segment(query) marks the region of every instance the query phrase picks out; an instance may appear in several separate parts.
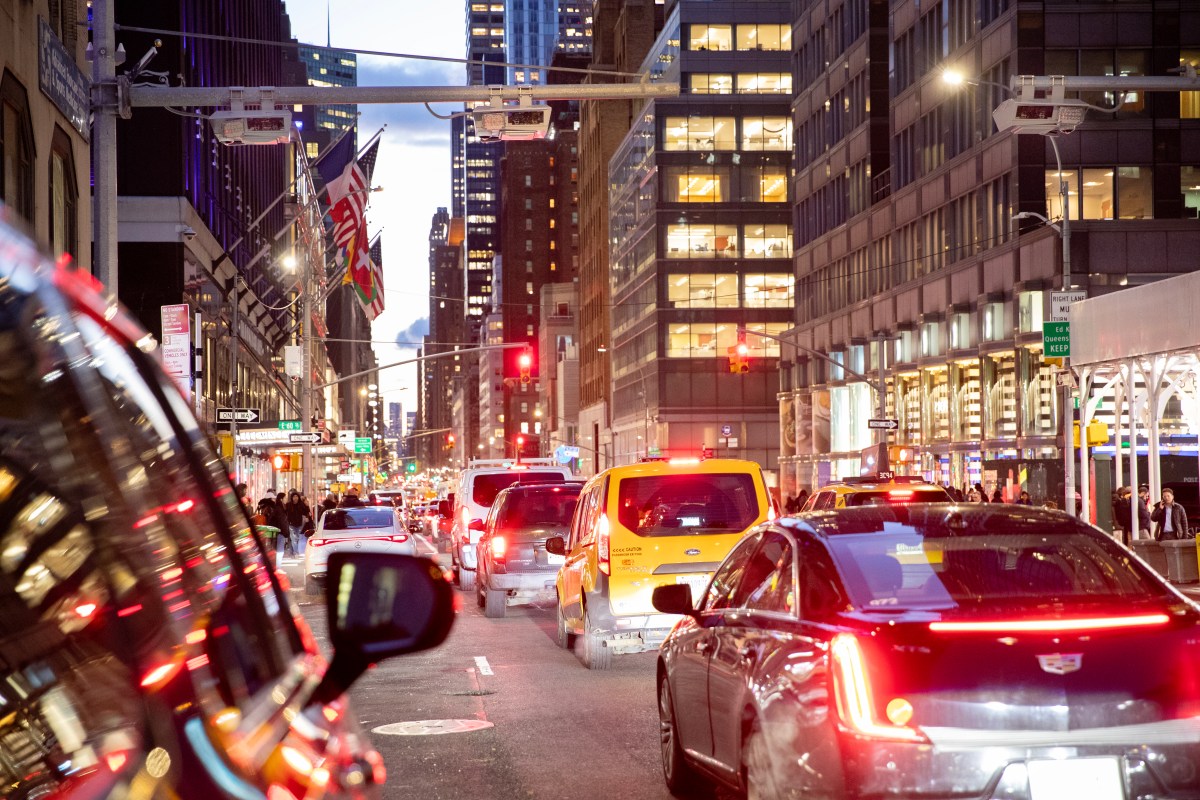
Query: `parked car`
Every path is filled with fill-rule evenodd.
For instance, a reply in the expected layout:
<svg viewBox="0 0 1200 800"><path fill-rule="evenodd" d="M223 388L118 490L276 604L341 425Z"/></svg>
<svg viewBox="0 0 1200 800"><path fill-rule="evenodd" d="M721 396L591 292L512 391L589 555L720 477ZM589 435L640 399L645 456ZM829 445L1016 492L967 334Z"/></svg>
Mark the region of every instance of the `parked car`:
<svg viewBox="0 0 1200 800"><path fill-rule="evenodd" d="M313 534L308 540L304 554L304 590L307 595L320 594L326 582L328 558L334 552L394 553L408 555L420 555L413 537L406 529L392 507L381 505L339 508L331 509L322 515Z"/></svg>
<svg viewBox="0 0 1200 800"><path fill-rule="evenodd" d="M485 609L485 616L492 618L505 616L507 605L554 601L556 575L565 557L547 552L545 544L548 537L565 535L569 529L582 484L577 482L560 484L517 484L502 490L494 501L477 548L477 574L476 593L479 606Z"/></svg>
<svg viewBox="0 0 1200 800"><path fill-rule="evenodd" d="M569 468L554 464L551 459L529 459L518 464L509 459L476 459L460 472L453 498L441 511L449 520L451 527L451 555L453 568L460 588L464 591L472 590L476 582L476 547L484 521L498 493L503 489L516 483L555 483L569 480L571 476Z"/></svg>
<svg viewBox="0 0 1200 800"><path fill-rule="evenodd" d="M727 555L693 609L690 586L665 586L655 589L654 606L663 613L688 614L662 645L657 670L663 765L667 786L679 798L715 780L751 797L1061 798L1200 797L1200 771L1195 768L1200 709L1200 610L1109 536L1061 512L1006 504L914 504L871 506L801 514L759 526Z"/></svg>
<svg viewBox="0 0 1200 800"><path fill-rule="evenodd" d="M592 477L584 486L568 537L550 537L545 544L549 553L566 557L556 579L557 643L570 648L578 635L583 637L579 655L589 669L609 669L614 654L643 652L658 647L678 618L656 613L650 601L655 585L683 583L701 591L718 564L750 528L774 515L760 465L740 459L687 459L671 461L658 459L607 469Z"/></svg>
<svg viewBox="0 0 1200 800"><path fill-rule="evenodd" d="M336 579L327 599L332 660L327 664L292 604L229 479L178 384L160 367L152 337L101 295L91 275L57 267L0 222L0 631L0 785L10 798L173 797L188 800L235 797L378 797L386 772L343 692L373 661L434 646L444 639L453 621L453 588L418 559L341 554L328 565Z"/></svg>

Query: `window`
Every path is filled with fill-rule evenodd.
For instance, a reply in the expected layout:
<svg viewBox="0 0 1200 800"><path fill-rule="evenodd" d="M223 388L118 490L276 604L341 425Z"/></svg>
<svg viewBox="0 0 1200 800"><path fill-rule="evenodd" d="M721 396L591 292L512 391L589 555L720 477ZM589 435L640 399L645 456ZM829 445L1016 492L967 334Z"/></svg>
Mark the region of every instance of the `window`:
<svg viewBox="0 0 1200 800"><path fill-rule="evenodd" d="M1200 217L1200 167L1192 166L1182 166L1180 180L1181 190L1183 197L1183 217L1194 218Z"/></svg>
<svg viewBox="0 0 1200 800"><path fill-rule="evenodd" d="M711 165L692 165L690 166L665 166L661 168L663 172L662 189L664 202L700 203L729 202L731 198L731 167Z"/></svg>
<svg viewBox="0 0 1200 800"><path fill-rule="evenodd" d="M729 473L679 474L623 478L618 484L618 522L639 536L650 537L687 536L702 532L710 533L722 531L741 532L750 527L758 516L758 503L753 476L745 472Z"/></svg>
<svg viewBox="0 0 1200 800"><path fill-rule="evenodd" d="M26 90L14 76L6 70L0 85L0 199L29 222L33 222L34 205L33 198L34 152L32 128L28 107Z"/></svg>
<svg viewBox="0 0 1200 800"><path fill-rule="evenodd" d="M1153 219L1153 195L1152 168L1144 166L1118 167L1104 167L1064 170L1060 177L1067 182L1071 200L1070 209L1072 219ZM1057 219L1062 218L1062 199L1059 173L1055 170L1047 170L1045 182L1048 216Z"/></svg>
<svg viewBox="0 0 1200 800"><path fill-rule="evenodd" d="M787 201L788 191L787 175L785 167L772 165L764 165L755 167L744 167L742 172L745 195L743 199L750 202L773 202L782 203Z"/></svg>
<svg viewBox="0 0 1200 800"><path fill-rule="evenodd" d="M713 358L726 355L729 347L735 346L737 341L736 325L721 323L673 323L668 325L666 358Z"/></svg>
<svg viewBox="0 0 1200 800"><path fill-rule="evenodd" d="M1180 92L1180 119L1200 119L1200 91ZM1200 50L1180 50L1180 67L1187 67L1200 68Z"/></svg>
<svg viewBox="0 0 1200 800"><path fill-rule="evenodd" d="M736 27L736 42L737 50L751 50L784 51L791 52L791 26L784 24L743 24Z"/></svg>
<svg viewBox="0 0 1200 800"><path fill-rule="evenodd" d="M968 312L949 314L949 325L950 351L967 349L972 346L971 325L971 316Z"/></svg>
<svg viewBox="0 0 1200 800"><path fill-rule="evenodd" d="M983 305L981 339L986 342L993 342L1002 341L1007 338L1009 330L1006 317L1006 302L990 302Z"/></svg>
<svg viewBox="0 0 1200 800"><path fill-rule="evenodd" d="M741 149L749 151L764 151L773 150L790 151L791 145L792 129L788 118L783 116L771 116L755 117L751 116L743 118L742 129Z"/></svg>
<svg viewBox="0 0 1200 800"><path fill-rule="evenodd" d="M733 83L731 74L719 74L699 73L689 75L689 86L691 94L730 94L733 90Z"/></svg>
<svg viewBox="0 0 1200 800"><path fill-rule="evenodd" d="M733 274L699 274L668 276L668 301L674 308L701 308L738 307L737 287L737 276Z"/></svg>
<svg viewBox="0 0 1200 800"><path fill-rule="evenodd" d="M736 257L738 253L737 226L718 224L676 224L667 226L667 258L705 258Z"/></svg>
<svg viewBox="0 0 1200 800"><path fill-rule="evenodd" d="M920 341L921 357L927 357L937 356L941 354L941 336L940 323L936 321L922 323L920 335Z"/></svg>
<svg viewBox="0 0 1200 800"><path fill-rule="evenodd" d="M758 544L758 536L751 535L739 542L714 574L702 603L696 606L703 611L710 611L730 606L732 597L738 586L741 576Z"/></svg>
<svg viewBox="0 0 1200 800"><path fill-rule="evenodd" d="M781 345L778 339L791 327L791 323L772 323L748 323L744 326L749 334L746 338L750 357L779 357ZM766 338L762 336L755 336L754 333L762 333L775 338Z"/></svg>
<svg viewBox="0 0 1200 800"><path fill-rule="evenodd" d="M757 226L751 225L747 226L745 233L745 247L744 258L790 258L792 254L792 245L790 224L766 224Z"/></svg>
<svg viewBox="0 0 1200 800"><path fill-rule="evenodd" d="M792 88L792 77L790 73L738 73L736 77L736 93L741 94L791 94Z"/></svg>
<svg viewBox="0 0 1200 800"><path fill-rule="evenodd" d="M52 252L56 256L66 253L74 255L78 252L77 219L77 208L78 194L75 177L75 166L70 137L56 124L52 141L49 180L50 240Z"/></svg>
<svg viewBox="0 0 1200 800"><path fill-rule="evenodd" d="M731 151L737 149L735 117L690 116L686 117L675 117L669 116L664 119L663 139L663 151Z"/></svg>
<svg viewBox="0 0 1200 800"><path fill-rule="evenodd" d="M789 308L793 305L794 289L794 275L789 274L754 274L744 276L745 287L744 306L752 308Z"/></svg>
<svg viewBox="0 0 1200 800"><path fill-rule="evenodd" d="M688 49L694 51L732 51L732 26L725 24L692 24L688 26L689 32Z"/></svg>
<svg viewBox="0 0 1200 800"><path fill-rule="evenodd" d="M1041 332L1043 324L1043 308L1044 296L1042 291L1026 291L1018 294L1018 333L1025 333Z"/></svg>
<svg viewBox="0 0 1200 800"><path fill-rule="evenodd" d="M789 537L777 531L769 531L763 535L761 543L747 565L741 578L737 604L746 608L761 611L790 614L795 610L796 596L794 574L794 547Z"/></svg>

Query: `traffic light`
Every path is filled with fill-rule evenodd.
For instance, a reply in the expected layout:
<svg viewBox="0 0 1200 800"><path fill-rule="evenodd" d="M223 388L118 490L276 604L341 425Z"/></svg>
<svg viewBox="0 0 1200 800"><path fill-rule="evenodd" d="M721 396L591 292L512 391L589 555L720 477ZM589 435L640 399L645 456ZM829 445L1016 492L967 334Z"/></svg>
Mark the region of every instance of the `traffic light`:
<svg viewBox="0 0 1200 800"><path fill-rule="evenodd" d="M272 465L276 471L286 471L290 466L290 459L286 456L282 454L275 454L272 459Z"/></svg>
<svg viewBox="0 0 1200 800"><path fill-rule="evenodd" d="M407 462L409 463L406 466L406 472L409 474L414 474L417 470L417 464L415 460Z"/></svg>
<svg viewBox="0 0 1200 800"><path fill-rule="evenodd" d="M455 436L452 432L448 432L446 436L446 443L447 449L453 449L455 445Z"/></svg>
<svg viewBox="0 0 1200 800"><path fill-rule="evenodd" d="M746 373L750 371L749 355L749 349L745 342L740 342L727 348L729 372L737 374Z"/></svg>
<svg viewBox="0 0 1200 800"><path fill-rule="evenodd" d="M532 354L528 351L523 351L518 358L519 374L520 382L525 385L531 382Z"/></svg>
<svg viewBox="0 0 1200 800"><path fill-rule="evenodd" d="M303 469L303 461L301 453L294 453L289 455L290 461L290 471L295 472L301 472Z"/></svg>
<svg viewBox="0 0 1200 800"><path fill-rule="evenodd" d="M525 437L522 435L517 435L515 440L517 451L520 452L523 450L525 442Z"/></svg>

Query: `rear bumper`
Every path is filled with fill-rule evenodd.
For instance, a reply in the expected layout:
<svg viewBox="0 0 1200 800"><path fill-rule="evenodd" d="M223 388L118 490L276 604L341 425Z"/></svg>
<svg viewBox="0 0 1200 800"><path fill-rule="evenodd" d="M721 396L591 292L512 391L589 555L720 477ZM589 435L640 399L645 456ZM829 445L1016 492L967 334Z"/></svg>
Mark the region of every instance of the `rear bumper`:
<svg viewBox="0 0 1200 800"><path fill-rule="evenodd" d="M679 619L678 615L654 614L614 615L607 597L598 592L587 594L588 617L592 627L590 632L604 640L605 646L617 654L643 652L657 650Z"/></svg>
<svg viewBox="0 0 1200 800"><path fill-rule="evenodd" d="M502 590L516 593L519 596L538 596L554 599L556 591L555 587L557 570L544 572L504 573L492 573L488 575L487 588L491 590Z"/></svg>

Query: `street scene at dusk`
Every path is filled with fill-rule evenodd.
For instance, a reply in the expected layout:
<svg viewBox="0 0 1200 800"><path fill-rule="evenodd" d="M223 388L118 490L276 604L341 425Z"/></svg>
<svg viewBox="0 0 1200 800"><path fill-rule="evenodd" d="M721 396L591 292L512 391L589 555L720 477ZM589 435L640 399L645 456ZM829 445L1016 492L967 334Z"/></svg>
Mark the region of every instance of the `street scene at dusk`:
<svg viewBox="0 0 1200 800"><path fill-rule="evenodd" d="M1200 5L1190 0L395 0L0 0L0 798L219 800L428 799L1197 800L1200 790Z"/></svg>

